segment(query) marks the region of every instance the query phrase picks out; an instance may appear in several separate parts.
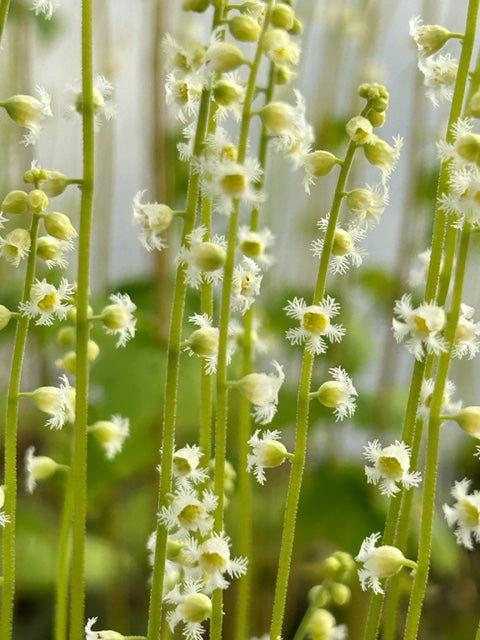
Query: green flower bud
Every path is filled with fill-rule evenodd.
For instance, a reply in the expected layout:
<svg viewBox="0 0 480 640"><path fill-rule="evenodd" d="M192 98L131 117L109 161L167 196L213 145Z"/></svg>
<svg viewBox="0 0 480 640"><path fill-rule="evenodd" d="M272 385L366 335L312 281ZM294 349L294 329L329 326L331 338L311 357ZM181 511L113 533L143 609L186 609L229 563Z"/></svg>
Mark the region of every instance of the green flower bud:
<svg viewBox="0 0 480 640"><path fill-rule="evenodd" d="M367 101L369 107L376 111L381 112L385 111L388 107L389 103L389 93L385 86L378 83L364 83L359 86L358 95Z"/></svg>
<svg viewBox="0 0 480 640"><path fill-rule="evenodd" d="M185 11L194 11L192 12L202 13L206 11L210 5L210 0L184 0L181 8Z"/></svg>
<svg viewBox="0 0 480 640"><path fill-rule="evenodd" d="M218 353L218 342L219 338L218 333L218 329L214 327L202 327L192 333L189 338L185 341L184 346L189 348L194 354L201 356L212 356Z"/></svg>
<svg viewBox="0 0 480 640"><path fill-rule="evenodd" d="M280 134L286 130L291 128L295 117L293 108L287 103L278 101L274 101L267 104L260 109L259 114L262 120L263 124L274 132Z"/></svg>
<svg viewBox="0 0 480 640"><path fill-rule="evenodd" d="M192 623L198 623L210 617L212 610L212 603L209 597L201 593L192 593L185 597L182 603L182 614L185 621Z"/></svg>
<svg viewBox="0 0 480 640"><path fill-rule="evenodd" d="M281 28L289 32L294 26L295 22L295 14L292 8L285 4L278 4L273 7L271 14L271 25L275 27Z"/></svg>
<svg viewBox="0 0 480 640"><path fill-rule="evenodd" d="M33 476L35 480L42 480L47 479L54 475L59 465L51 458L46 456L34 456L32 460L30 469Z"/></svg>
<svg viewBox="0 0 480 640"><path fill-rule="evenodd" d="M332 254L337 256L341 256L348 255L352 251L354 244L353 238L349 232L340 228L336 228L334 234L334 238L332 248Z"/></svg>
<svg viewBox="0 0 480 640"><path fill-rule="evenodd" d="M426 55L430 56L439 51L452 36L452 32L445 28L439 25L423 25L419 28L418 43L423 49Z"/></svg>
<svg viewBox="0 0 480 640"><path fill-rule="evenodd" d="M43 236L37 239L36 252L38 257L46 261L49 260L56 260L62 255L63 251L62 245L59 240L51 236Z"/></svg>
<svg viewBox="0 0 480 640"><path fill-rule="evenodd" d="M304 30L302 21L299 18L295 17L294 22L292 27L289 31L290 34L294 36L300 35L303 33L303 29Z"/></svg>
<svg viewBox="0 0 480 640"><path fill-rule="evenodd" d="M351 591L349 587L343 583L339 583L335 582L330 587L330 591L333 602L337 605L343 606L349 602L351 598Z"/></svg>
<svg viewBox="0 0 480 640"><path fill-rule="evenodd" d="M70 183L69 178L62 173L58 171L49 171L51 170L45 172L46 174L45 178L44 178L39 181L44 192L50 197L54 197L62 194Z"/></svg>
<svg viewBox="0 0 480 640"><path fill-rule="evenodd" d="M256 42L260 36L261 28L257 21L251 16L247 14L240 14L233 17L228 23L230 33L236 40L248 42Z"/></svg>
<svg viewBox="0 0 480 640"><path fill-rule="evenodd" d="M462 429L471 435L476 438L480 438L480 406L470 406L462 409L454 416L450 417L455 420L460 427Z"/></svg>
<svg viewBox="0 0 480 640"><path fill-rule="evenodd" d="M27 210L28 204L28 194L24 191L19 190L15 190L8 193L5 197L0 207L0 210L6 213L19 214L23 213Z"/></svg>
<svg viewBox="0 0 480 640"><path fill-rule="evenodd" d="M221 246L212 242L202 242L195 246L193 250L193 258L196 266L203 271L214 271L224 266L226 259L226 250Z"/></svg>
<svg viewBox="0 0 480 640"><path fill-rule="evenodd" d="M316 176L323 176L328 174L336 164L341 163L341 161L328 151L322 150L317 150L306 154L304 162L307 173Z"/></svg>
<svg viewBox="0 0 480 640"><path fill-rule="evenodd" d="M46 194L43 190L37 189L33 189L28 195L28 205L30 209L36 213L40 213L44 211L48 206L48 198Z"/></svg>
<svg viewBox="0 0 480 640"><path fill-rule="evenodd" d="M65 347L73 345L75 341L76 336L76 332L74 327L70 326L67 326L60 329L57 334L57 342L61 345Z"/></svg>
<svg viewBox="0 0 480 640"><path fill-rule="evenodd" d="M246 62L245 56L240 48L235 44L228 42L217 42L209 48L208 55L208 62L211 69L215 72L224 73L236 69Z"/></svg>
<svg viewBox="0 0 480 640"><path fill-rule="evenodd" d="M65 214L58 212L49 212L44 217L44 224L46 229L49 234L61 240L67 241L71 241L78 235L76 230L71 223L69 218Z"/></svg>
<svg viewBox="0 0 480 640"><path fill-rule="evenodd" d="M285 65L275 65L274 72L274 82L279 85L284 85L290 83L294 73L289 66Z"/></svg>
<svg viewBox="0 0 480 640"><path fill-rule="evenodd" d="M12 316L12 312L6 307L4 305L0 305L0 330L4 329L8 324Z"/></svg>
<svg viewBox="0 0 480 640"><path fill-rule="evenodd" d="M35 184L41 181L46 179L47 175L47 171L37 166L32 166L30 170L26 171L24 174L24 183L30 183Z"/></svg>
<svg viewBox="0 0 480 640"><path fill-rule="evenodd" d="M455 145L457 153L464 159L469 162L479 162L480 156L480 134L467 133L458 140Z"/></svg>
<svg viewBox="0 0 480 640"><path fill-rule="evenodd" d="M243 96L243 91L236 83L225 79L221 79L216 82L213 88L213 97L215 101L218 104L222 106L228 106L241 100Z"/></svg>
<svg viewBox="0 0 480 640"><path fill-rule="evenodd" d="M367 113L367 118L373 127L382 127L386 120L386 113L383 111L376 111L372 109Z"/></svg>
<svg viewBox="0 0 480 640"><path fill-rule="evenodd" d="M319 608L313 612L308 624L307 631L311 640L327 640L332 637L336 624L335 618L327 609Z"/></svg>
<svg viewBox="0 0 480 640"><path fill-rule="evenodd" d="M324 607L328 605L331 600L329 592L321 585L315 585L309 590L308 597L310 604L319 607Z"/></svg>

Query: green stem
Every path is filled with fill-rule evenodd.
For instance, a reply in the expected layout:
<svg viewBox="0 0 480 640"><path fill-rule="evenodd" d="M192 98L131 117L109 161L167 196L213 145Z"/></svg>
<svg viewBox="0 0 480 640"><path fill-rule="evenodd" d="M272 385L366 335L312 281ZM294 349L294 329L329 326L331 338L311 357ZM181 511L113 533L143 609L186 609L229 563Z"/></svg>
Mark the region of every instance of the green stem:
<svg viewBox="0 0 480 640"><path fill-rule="evenodd" d="M1 0L0 5L0 42L2 37L6 22L10 3L10 0Z"/></svg>
<svg viewBox="0 0 480 640"><path fill-rule="evenodd" d="M57 575L56 588L55 617L55 623L54 640L65 640L67 636L68 606L69 563L70 561L70 538L72 511L73 511L72 491L73 487L72 475L70 472L66 478L65 495L58 544Z"/></svg>
<svg viewBox="0 0 480 640"><path fill-rule="evenodd" d="M290 568L296 524L296 519L306 456L309 418L309 396L314 356L305 349L297 402L295 457L292 462L282 536L270 635L271 640L276 640L281 636L287 593ZM318 304L324 296L329 263L333 244L334 235L347 178L353 160L356 144L351 141L348 146L345 158L341 166L330 214L328 227L325 235L323 252L320 258L319 268L313 300L313 304Z"/></svg>
<svg viewBox="0 0 480 640"><path fill-rule="evenodd" d="M93 92L93 0L82 0L82 25L81 29L82 65L83 175L80 211L80 221L78 255L76 329L76 399L75 410L76 414L73 457L72 461L73 495L71 592L70 640L82 640L84 634L85 582L85 547L87 504L87 435L88 413L89 369L88 357L89 323L88 313L89 289L90 252L93 205L94 177L94 117Z"/></svg>
<svg viewBox="0 0 480 640"><path fill-rule="evenodd" d="M10 640L13 628L13 613L15 590L16 523L17 483L17 439L19 394L25 349L29 324L29 317L23 316L18 319L12 359L10 379L8 390L5 425L5 447L4 472L5 496L4 511L10 518L10 522L6 525L3 535L3 577L1 611L0 636L1 640ZM30 292L35 276L35 250L40 220L39 216L33 215L30 231L31 241L31 249L28 257L22 301L27 302L30 297Z"/></svg>
<svg viewBox="0 0 480 640"><path fill-rule="evenodd" d="M451 309L447 321L445 332L445 338L449 346L449 350L441 355L439 362L437 376L431 402L424 480L424 489L419 542L418 567L415 574L405 628L404 640L416 640L425 591L428 579L436 486L440 426L441 422L440 418L444 392L455 334L459 316L468 250L471 234L471 223L466 222L462 231L455 275Z"/></svg>

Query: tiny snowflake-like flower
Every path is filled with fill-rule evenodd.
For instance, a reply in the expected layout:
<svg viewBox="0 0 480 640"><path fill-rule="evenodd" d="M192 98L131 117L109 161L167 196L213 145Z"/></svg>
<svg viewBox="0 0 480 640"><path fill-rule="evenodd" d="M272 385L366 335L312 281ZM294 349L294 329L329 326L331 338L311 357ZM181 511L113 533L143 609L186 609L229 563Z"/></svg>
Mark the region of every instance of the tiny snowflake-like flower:
<svg viewBox="0 0 480 640"><path fill-rule="evenodd" d="M323 383L316 392L310 394L311 397L316 397L325 406L334 409L334 414L337 420L342 420L346 417L352 417L356 408L356 402L357 392L350 377L342 367L329 368L329 372L333 379Z"/></svg>
<svg viewBox="0 0 480 640"><path fill-rule="evenodd" d="M445 325L446 319L445 313L442 308L430 303L423 303L416 308L412 307L410 294L404 294L401 299L396 301L394 311L400 319L393 319L392 324L394 336L397 342L401 342L408 336L405 344L409 352L413 354L417 360L422 360L426 352L438 355L446 350L446 343L441 333Z"/></svg>
<svg viewBox="0 0 480 640"><path fill-rule="evenodd" d="M290 456L285 446L280 441L280 432L277 430L266 430L259 436L260 431L256 430L252 437L247 442L252 449L252 453L247 454L247 472L253 471L256 479L262 485L266 482L265 468L271 468L279 466Z"/></svg>
<svg viewBox="0 0 480 640"><path fill-rule="evenodd" d="M3 488L4 487L0 487L0 525L1 527L5 527L10 521L10 516L5 513L5 512L1 510L4 505L5 499L5 492Z"/></svg>
<svg viewBox="0 0 480 640"><path fill-rule="evenodd" d="M243 315L251 306L260 292L260 287L262 279L261 270L258 264L252 259L244 256L241 263L234 268L232 280L232 286L231 307L233 311L240 311Z"/></svg>
<svg viewBox="0 0 480 640"><path fill-rule="evenodd" d="M8 233L5 238L0 237L0 255L8 262L16 267L18 267L21 261L29 254L31 243L31 237L28 230L21 228L17 228Z"/></svg>
<svg viewBox="0 0 480 640"><path fill-rule="evenodd" d="M141 229L138 237L141 243L145 248L149 252L155 249L160 251L167 246L165 241L160 234L168 228L174 216L172 209L165 204L151 203L142 203L141 199L146 190L136 192L133 201L133 223L140 225Z"/></svg>
<svg viewBox="0 0 480 640"><path fill-rule="evenodd" d="M421 481L421 476L420 472L410 472L410 448L404 443L397 440L394 444L383 448L377 439L364 447L364 456L374 466L365 466L365 471L367 478L367 482L375 485L379 484L381 493L390 496L395 495L400 489L397 483L402 484L405 489L418 486Z"/></svg>
<svg viewBox="0 0 480 640"><path fill-rule="evenodd" d="M67 268L67 262L64 253L73 249L73 243L70 241L63 241L51 236L42 236L37 239L36 248L36 253L38 257L45 261L46 265L50 269L54 267Z"/></svg>
<svg viewBox="0 0 480 640"><path fill-rule="evenodd" d="M93 88L93 105L95 125L97 131L100 127L103 121L107 121L115 117L117 114L116 106L112 104L111 99L114 89L113 84L102 75L96 75L94 79ZM69 91L73 96L72 104L66 108L66 115L72 117L76 114L82 115L83 111L83 96L77 82L72 84L69 88Z"/></svg>
<svg viewBox="0 0 480 640"><path fill-rule="evenodd" d="M419 403L417 411L418 415L424 418L428 417L430 411L430 407L432 396L434 390L435 382L432 378L427 378L422 381ZM455 414L460 410L462 403L461 401L454 402L452 398L456 390L455 384L451 380L447 380L444 389L441 408L442 414Z"/></svg>
<svg viewBox="0 0 480 640"><path fill-rule="evenodd" d="M41 282L37 279L30 289L30 300L19 303L19 310L21 314L31 319L36 318L35 325L52 325L56 316L60 321L66 318L67 311L73 306L67 302L74 293L73 285L69 284L64 277L57 288L49 283L44 278Z"/></svg>
<svg viewBox="0 0 480 640"><path fill-rule="evenodd" d="M451 225L460 229L466 219L475 226L480 220L480 172L477 166L468 165L463 167L454 168L450 171L449 186L448 191L444 192L439 199L439 203L443 211L451 216ZM480 138L479 140L479 150L480 148Z"/></svg>
<svg viewBox="0 0 480 640"><path fill-rule="evenodd" d="M96 631L92 629L93 625L97 623L97 617L93 617L88 619L85 628L85 640L125 640L125 636L115 631L110 630Z"/></svg>
<svg viewBox="0 0 480 640"><path fill-rule="evenodd" d="M35 12L35 15L43 14L46 20L50 20L52 18L53 14L60 4L57 0L33 0L31 10Z"/></svg>
<svg viewBox="0 0 480 640"><path fill-rule="evenodd" d="M311 165L306 158L310 155L311 148L315 138L313 128L306 118L306 105L305 100L300 91L294 89L294 93L296 102L295 107L290 107L290 125L278 132L273 142L275 148L285 155L287 159L291 161L294 167L297 168L303 165L306 173L304 181L304 185L307 192L310 184L314 181L314 173Z"/></svg>
<svg viewBox="0 0 480 640"><path fill-rule="evenodd" d="M440 140L436 145L438 158L442 161L450 160L449 170L450 174L462 169L467 169L476 170L476 164L480 148L480 135L473 133L474 123L472 118L459 119L451 126L451 133L453 138L453 142L449 143L444 140Z"/></svg>
<svg viewBox="0 0 480 640"><path fill-rule="evenodd" d="M329 271L333 274L345 274L348 270L350 266L359 267L361 264L366 253L362 248L358 247L358 242L364 238L367 231L354 225L349 225L347 229L337 226L335 230L331 252ZM324 246L324 238L312 240L311 249L314 256L321 257ZM329 214L316 223L318 227L325 235L329 222Z"/></svg>
<svg viewBox="0 0 480 640"><path fill-rule="evenodd" d="M203 241L204 237L208 234L208 229L202 225L190 232L186 239L189 246L182 246L177 256L177 264L181 264L185 265L185 282L193 288L198 289L203 281L214 284L223 279L223 269L226 259L226 248L227 244L223 236L214 235L210 240Z"/></svg>
<svg viewBox="0 0 480 640"><path fill-rule="evenodd" d="M4 107L11 119L19 125L29 130L23 139L23 144L26 146L36 143L42 128L41 123L48 117L52 117L52 113L50 105L51 99L49 94L41 86L37 86L35 90L38 98L28 95L14 95L5 101L0 103L0 106Z"/></svg>
<svg viewBox="0 0 480 640"><path fill-rule="evenodd" d="M444 514L449 527L453 528L456 525L454 533L458 543L468 549L473 549L473 542L480 542L480 491L476 490L469 494L471 480L465 478L460 481L456 481L450 493L456 501L453 507L446 504L443 505Z"/></svg>
<svg viewBox="0 0 480 640"><path fill-rule="evenodd" d="M303 298L299 298L295 297L293 301L289 301L288 305L284 309L288 317L294 318L300 321L300 327L287 330L286 335L287 339L294 345L305 343L307 350L314 355L318 355L325 352L327 347L325 338L332 342L340 342L345 333L344 326L331 323L331 318L339 314L340 306L332 297L328 296L318 304L314 305L307 305Z"/></svg>
<svg viewBox="0 0 480 640"><path fill-rule="evenodd" d="M190 356L195 355L202 357L205 365L205 372L209 375L215 374L217 368L219 336L219 329L212 326L212 321L208 314L193 314L188 320L200 328L196 330L181 344L184 350L188 352ZM233 341L229 340L227 344L227 365L231 360L232 354L235 348Z"/></svg>
<svg viewBox="0 0 480 640"><path fill-rule="evenodd" d="M123 346L135 335L136 324L136 320L133 314L136 309L136 305L131 300L128 294L119 294L111 294L109 298L113 304L105 306L99 317L102 321L108 334L114 334L118 336L116 347Z"/></svg>
<svg viewBox="0 0 480 640"><path fill-rule="evenodd" d="M210 597L201 591L205 590L203 580L197 579L186 579L182 585L178 584L169 592L165 595L164 600L166 603L176 605L174 610L167 613L167 621L172 631L175 629L176 625L180 622L184 623L183 635L186 640L201 640L204 632L205 631L201 623L210 617L212 610L212 603Z"/></svg>
<svg viewBox="0 0 480 640"><path fill-rule="evenodd" d="M59 387L48 386L40 387L35 390L23 395L31 397L38 408L52 417L45 422L47 427L58 429L62 428L66 422L73 422L75 418L75 389L71 387L65 374L60 377L60 383Z"/></svg>
<svg viewBox="0 0 480 640"><path fill-rule="evenodd" d="M88 427L88 431L93 434L98 441L105 449L106 455L109 460L113 459L122 449L125 440L129 434L129 419L117 415L113 415L110 421L98 421Z"/></svg>
<svg viewBox="0 0 480 640"><path fill-rule="evenodd" d="M218 499L210 490L205 490L200 498L196 489L189 485L180 485L172 495L171 503L167 506L163 506L158 515L160 522L166 526L168 530L173 532L182 531L199 531L202 535L206 535L213 527L213 518L212 514L216 507Z"/></svg>
<svg viewBox="0 0 480 640"><path fill-rule="evenodd" d="M478 338L480 334L480 322L474 322L473 317L475 309L463 303L461 305L461 311L455 332L453 354L455 357L462 358L467 355L469 359L473 359L480 349L480 344Z"/></svg>
<svg viewBox="0 0 480 640"><path fill-rule="evenodd" d="M441 103L451 101L458 70L458 62L451 57L450 54L436 56L435 58L429 58L419 63L419 68L424 76L424 84L427 88L425 94L432 103L436 107Z"/></svg>
<svg viewBox="0 0 480 640"><path fill-rule="evenodd" d="M190 483L195 484L206 481L207 473L205 469L199 467L200 463L200 458L204 455L201 449L198 445L187 445L174 451L173 458L173 465L172 470L173 476L178 484Z"/></svg>
<svg viewBox="0 0 480 640"><path fill-rule="evenodd" d="M253 414L256 421L260 424L267 424L271 422L277 410L278 396L278 392L284 381L285 377L282 366L276 361L272 361L272 364L275 369L275 373L266 374L264 373L249 373L236 383L243 395L255 406Z"/></svg>
<svg viewBox="0 0 480 640"><path fill-rule="evenodd" d="M240 226L238 232L238 245L241 252L246 256L254 260L265 268L270 266L272 262L272 258L265 251L273 244L275 237L268 227L261 230L253 231L247 226Z"/></svg>
<svg viewBox="0 0 480 640"><path fill-rule="evenodd" d="M197 113L204 85L204 81L201 75L196 73L186 74L177 70L167 73L165 84L165 100L168 105L174 104L176 108L175 115L180 122L185 123L189 118L193 118Z"/></svg>
<svg viewBox="0 0 480 640"><path fill-rule="evenodd" d="M392 546L384 545L377 547L375 546L381 535L380 533L374 533L365 539L362 544L359 552L355 559L358 562L363 563L363 568L358 569L358 573L362 589L366 590L370 588L376 593L380 594L384 593L380 580L384 578L388 578L393 576L399 572L403 566L407 566L415 570L417 566L415 562L404 557L403 553L397 548Z"/></svg>
<svg viewBox="0 0 480 640"><path fill-rule="evenodd" d="M364 226L368 229L373 227L378 223L383 212L388 204L389 200L388 190L385 185L377 185L373 187L367 185L363 188L357 188L347 193L346 198L346 204L354 216L357 225Z"/></svg>
<svg viewBox="0 0 480 640"><path fill-rule="evenodd" d="M28 493L33 493L36 487L37 481L49 478L56 472L59 466L52 458L45 456L35 456L35 447L31 446L26 449L25 454L24 461L26 478L25 482Z"/></svg>

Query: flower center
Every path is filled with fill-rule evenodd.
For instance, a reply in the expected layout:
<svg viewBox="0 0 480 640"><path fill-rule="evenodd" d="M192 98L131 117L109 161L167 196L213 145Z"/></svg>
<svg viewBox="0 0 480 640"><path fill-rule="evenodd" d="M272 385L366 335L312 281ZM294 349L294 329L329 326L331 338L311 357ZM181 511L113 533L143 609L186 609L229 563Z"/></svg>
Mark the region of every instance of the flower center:
<svg viewBox="0 0 480 640"><path fill-rule="evenodd" d="M383 455L379 457L378 462L379 465L383 474L389 477L393 478L397 478L402 476L403 472L402 466L396 457L392 456Z"/></svg>
<svg viewBox="0 0 480 640"><path fill-rule="evenodd" d="M224 190L229 194L233 196L237 196L241 194L245 191L247 184L246 176L242 173L234 173L232 174L228 174L223 177L221 181L221 184Z"/></svg>
<svg viewBox="0 0 480 640"><path fill-rule="evenodd" d="M175 456L174 457L174 463L178 472L182 474L186 474L190 472L192 468L189 462L186 458Z"/></svg>
<svg viewBox="0 0 480 640"><path fill-rule="evenodd" d="M52 310L57 302L57 294L54 292L47 294L37 303L38 308L43 311Z"/></svg>
<svg viewBox="0 0 480 640"><path fill-rule="evenodd" d="M193 525L201 514L201 506L194 504L190 504L183 508L178 515L178 519L181 524L186 527Z"/></svg>
<svg viewBox="0 0 480 640"><path fill-rule="evenodd" d="M241 250L245 255L250 256L257 256L261 254L263 249L262 243L257 240L244 240L240 246Z"/></svg>
<svg viewBox="0 0 480 640"><path fill-rule="evenodd" d="M306 330L312 333L321 333L325 331L328 327L330 323L328 317L324 314L320 312L307 311L303 317L303 325Z"/></svg>
<svg viewBox="0 0 480 640"><path fill-rule="evenodd" d="M342 229L336 229L333 242L332 251L333 255L339 256L343 256L348 255L352 251L354 244L351 234L346 231Z"/></svg>
<svg viewBox="0 0 480 640"><path fill-rule="evenodd" d="M463 321L459 320L455 333L455 342L459 342L463 341L472 340L475 338L475 333L470 326Z"/></svg>
<svg viewBox="0 0 480 640"><path fill-rule="evenodd" d="M222 572L225 568L226 562L224 558L219 553L215 552L203 552L201 555L201 563L204 567L208 567L212 571L217 571Z"/></svg>
<svg viewBox="0 0 480 640"><path fill-rule="evenodd" d="M422 316L416 315L414 317L414 321L419 332L428 335L430 334L430 330L427 325L425 320Z"/></svg>
<svg viewBox="0 0 480 640"><path fill-rule="evenodd" d="M459 503L458 510L460 523L464 526L472 528L478 526L480 522L480 515L478 507L473 504L469 499L464 499Z"/></svg>

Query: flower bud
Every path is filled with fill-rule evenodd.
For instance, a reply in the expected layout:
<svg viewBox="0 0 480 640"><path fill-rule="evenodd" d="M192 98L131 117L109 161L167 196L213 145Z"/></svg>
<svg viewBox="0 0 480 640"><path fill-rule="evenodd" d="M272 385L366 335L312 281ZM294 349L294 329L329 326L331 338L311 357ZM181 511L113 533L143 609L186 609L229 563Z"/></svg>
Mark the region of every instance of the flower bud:
<svg viewBox="0 0 480 640"><path fill-rule="evenodd" d="M93 110L94 114L98 114L104 109L105 105L105 98L99 90L94 87L92 90L92 94ZM75 100L75 109L79 115L83 115L83 106L84 106L82 93L78 93Z"/></svg>
<svg viewBox="0 0 480 640"><path fill-rule="evenodd" d="M57 366L72 374L76 374L76 352L72 350L67 352L64 357L55 361L56 366Z"/></svg>
<svg viewBox="0 0 480 640"><path fill-rule="evenodd" d="M333 408L337 407L342 402L348 401L348 392L346 392L343 385L338 382L332 381L327 381L321 385L316 395L321 403L326 407Z"/></svg>
<svg viewBox="0 0 480 640"><path fill-rule="evenodd" d="M41 101L31 96L19 94L11 97L6 101L1 104L6 110L11 119L19 125L23 127L30 128L38 127L38 123L47 117L52 115L48 101Z"/></svg>
<svg viewBox="0 0 480 640"><path fill-rule="evenodd" d="M452 34L449 30L439 25L423 25L419 28L418 43L423 49L426 55L427 56L431 56L442 48L450 38Z"/></svg>
<svg viewBox="0 0 480 640"><path fill-rule="evenodd" d="M294 36L300 35L303 33L303 29L304 30L302 21L299 18L295 17L294 22L292 27L289 31L290 34Z"/></svg>
<svg viewBox="0 0 480 640"><path fill-rule="evenodd" d="M306 154L304 161L307 172L315 176L323 176L328 174L336 164L341 163L341 161L328 151L321 150L317 150Z"/></svg>
<svg viewBox="0 0 480 640"><path fill-rule="evenodd" d="M19 214L23 213L27 210L28 204L28 194L24 191L19 190L15 190L8 193L5 197L0 207L0 210L6 213Z"/></svg>
<svg viewBox="0 0 480 640"><path fill-rule="evenodd" d="M286 4L278 4L273 7L271 14L271 18L270 21L272 26L284 29L286 31L290 31L294 26L295 20L295 16L294 12L292 8Z"/></svg>
<svg viewBox="0 0 480 640"><path fill-rule="evenodd" d="M246 62L245 56L240 48L235 44L228 42L217 42L208 49L207 56L207 60L211 69L215 72L223 73L236 69Z"/></svg>
<svg viewBox="0 0 480 640"><path fill-rule="evenodd" d="M47 171L38 166L34 165L24 173L24 182L27 183L36 184L42 180L45 180L47 177Z"/></svg>
<svg viewBox="0 0 480 640"><path fill-rule="evenodd" d="M348 553L341 551L337 551L332 554L334 558L340 562L342 569L343 575L353 572L355 569L355 562L353 557Z"/></svg>
<svg viewBox="0 0 480 640"><path fill-rule="evenodd" d="M324 607L328 605L331 600L329 592L321 585L316 585L309 590L308 597L310 604L319 607Z"/></svg>
<svg viewBox="0 0 480 640"><path fill-rule="evenodd" d="M35 481L47 479L54 475L59 465L51 458L46 456L35 456L32 458L30 470Z"/></svg>
<svg viewBox="0 0 480 640"><path fill-rule="evenodd" d="M350 588L346 585L342 583L334 582L330 587L330 591L333 602L337 605L343 606L349 602L351 598L351 592Z"/></svg>
<svg viewBox="0 0 480 640"><path fill-rule="evenodd" d="M286 448L280 441L272 439L264 439L258 449L258 454L261 459L261 466L271 468L282 465L288 454L288 452Z"/></svg>
<svg viewBox="0 0 480 640"><path fill-rule="evenodd" d="M386 113L383 111L376 111L372 108L367 114L367 118L373 127L379 127L383 126L386 120Z"/></svg>
<svg viewBox="0 0 480 640"><path fill-rule="evenodd" d="M49 260L57 260L61 256L63 252L63 248L59 240L51 236L43 236L37 239L36 252L38 257L46 261Z"/></svg>
<svg viewBox="0 0 480 640"><path fill-rule="evenodd" d="M274 132L280 134L286 130L291 128L295 117L293 108L287 103L278 101L274 101L267 104L260 109L259 114L262 120L263 124Z"/></svg>
<svg viewBox="0 0 480 640"><path fill-rule="evenodd" d="M173 539L169 537L167 541L166 554L167 559L172 560L176 560L179 556L185 545L181 542L177 540Z"/></svg>
<svg viewBox="0 0 480 640"><path fill-rule="evenodd" d="M364 567L375 574L379 578L386 578L391 577L398 573L401 569L408 562L401 551L395 547L387 545L383 545L375 549L374 551L364 563Z"/></svg>
<svg viewBox="0 0 480 640"><path fill-rule="evenodd" d="M209 597L201 593L191 593L185 597L181 605L182 611L182 616L184 620L190 623L199 623L208 618L209 618L212 612L212 603Z"/></svg>
<svg viewBox="0 0 480 640"><path fill-rule="evenodd" d="M217 328L213 327L202 327L192 333L183 345L187 347L197 355L202 356L209 356L216 355L218 351L218 347L219 333Z"/></svg>
<svg viewBox="0 0 480 640"><path fill-rule="evenodd" d="M77 310L75 306L73 306L68 310L67 314L67 318L70 322L75 323L76 321L77 314ZM91 306L89 304L87 311L87 317L91 317L93 314L93 310Z"/></svg>
<svg viewBox="0 0 480 640"><path fill-rule="evenodd" d="M76 230L71 223L69 218L65 214L58 212L50 212L44 215L44 224L46 229L49 234L61 240L67 241L71 241L78 235Z"/></svg>
<svg viewBox="0 0 480 640"><path fill-rule="evenodd" d="M28 195L28 205L33 212L38 213L43 211L47 208L48 204L48 198L45 192L39 189L33 189Z"/></svg>
<svg viewBox="0 0 480 640"><path fill-rule="evenodd" d="M462 429L474 437L480 438L480 406L470 406L462 409L454 416L451 417L457 422L461 429Z"/></svg>
<svg viewBox="0 0 480 640"><path fill-rule="evenodd" d="M101 319L106 327L114 331L117 330L123 329L130 320L131 315L121 304L114 304L106 306L102 311Z"/></svg>
<svg viewBox="0 0 480 640"><path fill-rule="evenodd" d="M318 609L314 610L309 621L307 629L308 634L311 640L328 640L334 631L336 621L333 615L327 610L319 607Z"/></svg>
<svg viewBox="0 0 480 640"><path fill-rule="evenodd" d="M202 13L206 11L210 5L210 0L184 0L181 8L185 11L192 11L198 13Z"/></svg>
<svg viewBox="0 0 480 640"><path fill-rule="evenodd" d="M47 196L52 197L62 194L70 183L69 177L58 171L49 171L45 171L46 176L39 181L43 190Z"/></svg>
<svg viewBox="0 0 480 640"><path fill-rule="evenodd" d="M348 255L352 250L354 246L354 242L353 238L350 233L345 230L340 228L336 228L334 234L332 249L332 254L336 256L341 256Z"/></svg>
<svg viewBox="0 0 480 640"><path fill-rule="evenodd" d="M372 139L373 130L371 122L366 118L362 116L355 116L349 120L346 126L346 131L352 141L359 145L364 145L369 143Z"/></svg>
<svg viewBox="0 0 480 640"><path fill-rule="evenodd" d="M223 79L218 80L213 87L213 97L216 103L222 106L228 106L241 100L243 96L243 92L237 83Z"/></svg>
<svg viewBox="0 0 480 640"><path fill-rule="evenodd" d="M479 162L480 154L480 134L467 133L458 140L455 145L457 153L465 160L469 162Z"/></svg>
<svg viewBox="0 0 480 640"><path fill-rule="evenodd" d="M274 72L274 80L275 84L282 85L289 84L294 74L290 67L286 65L275 65Z"/></svg>
<svg viewBox="0 0 480 640"><path fill-rule="evenodd" d="M0 305L0 330L4 329L8 324L12 316L12 312L6 307L4 305Z"/></svg>
<svg viewBox="0 0 480 640"><path fill-rule="evenodd" d="M358 95L366 100L370 108L378 112L383 112L388 108L389 102L389 93L385 86L377 83L364 83L359 86Z"/></svg>
<svg viewBox="0 0 480 640"><path fill-rule="evenodd" d="M202 242L195 246L193 250L193 259L195 264L200 270L209 272L210 271L214 271L224 266L226 259L226 250L221 246L212 242Z"/></svg>
<svg viewBox="0 0 480 640"><path fill-rule="evenodd" d="M251 16L247 14L240 14L233 17L228 23L230 33L236 40L248 42L256 42L259 38L261 30L260 26L256 20Z"/></svg>

